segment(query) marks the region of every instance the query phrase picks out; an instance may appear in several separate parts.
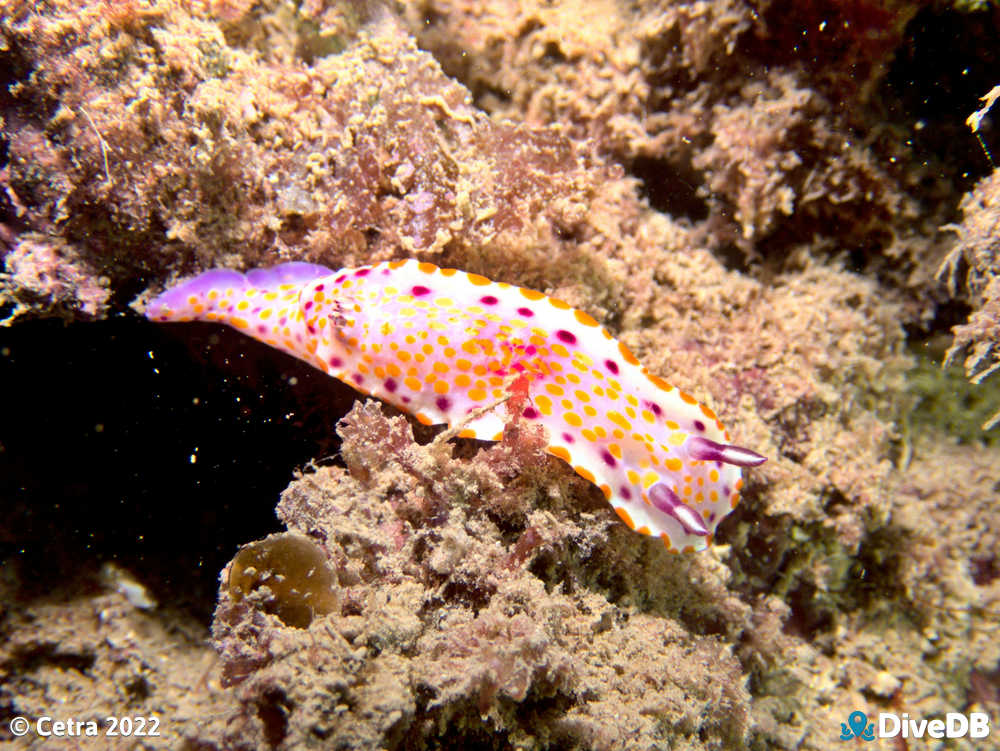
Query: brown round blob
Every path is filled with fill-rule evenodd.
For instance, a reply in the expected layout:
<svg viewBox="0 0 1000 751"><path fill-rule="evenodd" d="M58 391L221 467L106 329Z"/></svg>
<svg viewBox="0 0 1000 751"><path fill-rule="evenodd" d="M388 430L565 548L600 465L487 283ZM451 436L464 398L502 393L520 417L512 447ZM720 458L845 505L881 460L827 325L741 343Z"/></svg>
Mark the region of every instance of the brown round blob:
<svg viewBox="0 0 1000 751"><path fill-rule="evenodd" d="M339 609L339 596L335 574L328 563L323 549L308 537L293 533L278 533L248 544L241 548L231 563L227 585L230 596L238 602L253 592L266 587L263 610L279 617L286 625L298 628L307 628L315 617L327 614Z"/></svg>

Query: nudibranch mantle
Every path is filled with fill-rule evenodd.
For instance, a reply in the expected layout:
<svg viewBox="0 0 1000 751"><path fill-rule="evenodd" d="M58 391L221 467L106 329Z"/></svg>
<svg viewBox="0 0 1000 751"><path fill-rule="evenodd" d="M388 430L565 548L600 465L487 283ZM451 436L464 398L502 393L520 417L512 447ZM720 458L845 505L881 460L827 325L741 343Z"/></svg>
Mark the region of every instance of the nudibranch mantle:
<svg viewBox="0 0 1000 751"><path fill-rule="evenodd" d="M727 444L730 436L711 409L642 367L633 354L587 313L536 291L411 259L336 271L316 264L290 263L246 273L214 269L173 287L149 303L146 315L154 321L212 321L223 323L306 362L366 394L378 397L412 414L423 424L461 424L471 413L507 396L512 379L527 380L529 399L522 418L545 428L548 452L568 463L577 473L599 487L624 523L639 533L659 537L672 551L706 548L718 523L736 506L742 485L741 468L762 464L766 458L747 449ZM462 426L461 437L500 441L504 427L504 409L487 410Z"/></svg>

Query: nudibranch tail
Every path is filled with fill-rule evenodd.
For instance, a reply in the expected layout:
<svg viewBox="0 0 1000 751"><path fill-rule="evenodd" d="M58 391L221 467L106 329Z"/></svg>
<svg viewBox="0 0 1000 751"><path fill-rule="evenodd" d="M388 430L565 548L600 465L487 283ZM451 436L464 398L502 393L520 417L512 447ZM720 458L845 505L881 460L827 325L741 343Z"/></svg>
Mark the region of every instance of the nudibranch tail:
<svg viewBox="0 0 1000 751"><path fill-rule="evenodd" d="M242 274L226 270L210 271L168 290L149 304L147 315L157 321L200 320L223 322L303 360L363 392L383 399L427 424L462 424L461 437L500 441L506 420L502 409L483 411L483 407L504 397L514 380L527 389L528 399L521 418L544 428L548 451L599 488L627 527L642 534L656 536L672 551L706 548L719 522L738 504L743 468L760 465L766 457L730 443L729 434L712 410L647 370L628 349L588 314L543 293L410 259L336 271L312 264L294 263Z"/></svg>

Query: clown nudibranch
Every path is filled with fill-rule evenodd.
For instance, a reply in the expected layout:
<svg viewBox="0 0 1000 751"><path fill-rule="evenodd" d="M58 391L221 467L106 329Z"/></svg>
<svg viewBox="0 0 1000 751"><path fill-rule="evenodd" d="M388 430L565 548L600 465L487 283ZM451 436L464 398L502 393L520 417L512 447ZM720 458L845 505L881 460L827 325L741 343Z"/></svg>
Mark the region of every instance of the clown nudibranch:
<svg viewBox="0 0 1000 751"><path fill-rule="evenodd" d="M578 474L598 486L623 522L638 533L660 537L669 550L690 550L706 548L718 523L738 504L742 467L758 466L767 459L751 450L728 444L729 434L711 409L642 367L633 354L588 314L541 292L489 280L485 277L410 259L336 271L319 265L294 262L242 274L231 270L211 270L169 289L148 304L146 316L156 321L202 320L223 323L306 362L366 394L380 398L415 416L422 424L464 424L458 436L493 441L501 440L505 421L500 411L480 409L506 396L514 379L527 381L529 401L523 410L523 420L541 425L547 433L547 451L569 464Z"/></svg>

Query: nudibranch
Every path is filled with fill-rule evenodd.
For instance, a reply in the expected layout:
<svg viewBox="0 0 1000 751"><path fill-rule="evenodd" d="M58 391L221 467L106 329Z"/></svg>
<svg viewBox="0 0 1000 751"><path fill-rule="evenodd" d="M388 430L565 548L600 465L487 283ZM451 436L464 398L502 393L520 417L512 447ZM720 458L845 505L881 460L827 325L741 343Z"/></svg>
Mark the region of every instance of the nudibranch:
<svg viewBox="0 0 1000 751"><path fill-rule="evenodd" d="M556 298L474 274L410 259L336 271L319 265L298 262L243 273L213 269L167 290L148 305L146 315L154 321L212 321L223 323L306 362L366 394L380 398L415 416L423 424L463 425L459 436L494 441L502 439L505 409L481 409L506 397L513 380L527 381L528 396L522 419L545 428L548 452L569 464L575 472L598 486L623 522L635 532L660 537L669 550L690 550L706 548L719 522L736 506L742 484L741 468L762 464L766 457L729 443L729 434L711 409L643 367L629 349L586 313Z"/></svg>

